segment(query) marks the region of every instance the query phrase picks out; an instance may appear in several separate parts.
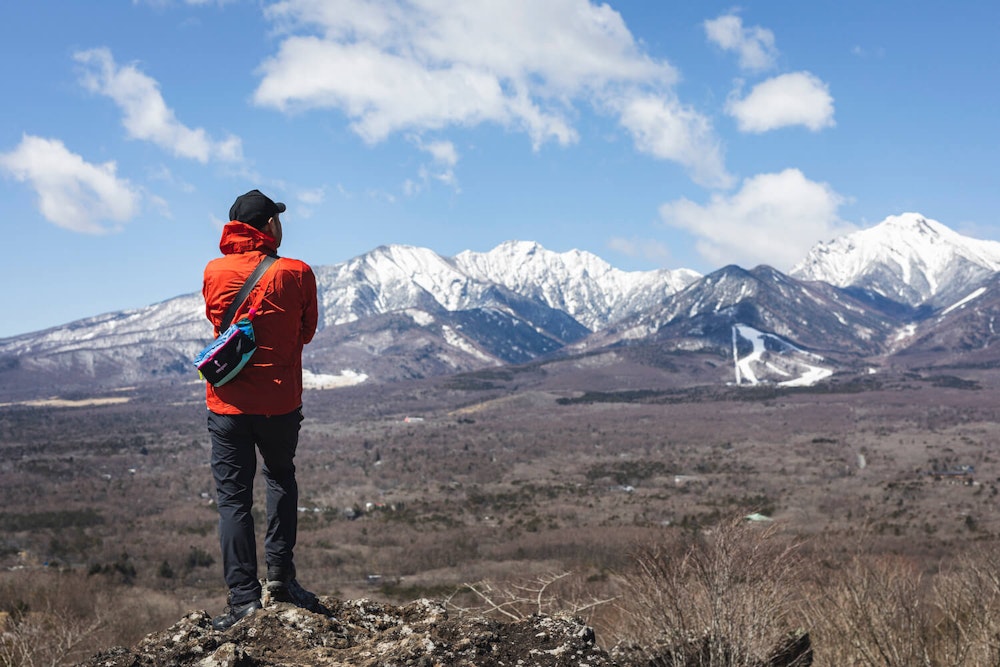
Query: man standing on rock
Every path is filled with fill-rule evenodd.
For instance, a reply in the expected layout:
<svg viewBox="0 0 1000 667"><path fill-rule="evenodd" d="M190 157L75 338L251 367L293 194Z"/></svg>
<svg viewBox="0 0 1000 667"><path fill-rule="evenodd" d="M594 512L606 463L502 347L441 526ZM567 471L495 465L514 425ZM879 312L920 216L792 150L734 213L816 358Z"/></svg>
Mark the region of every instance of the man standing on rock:
<svg viewBox="0 0 1000 667"><path fill-rule="evenodd" d="M264 546L267 569L266 589L272 601L289 602L305 607L317 606L317 598L297 584L292 554L296 542L298 493L294 462L302 414L302 348L315 334L318 314L316 282L311 268L302 261L282 257L272 263L235 312L233 323L254 310L252 322L257 348L249 363L232 380L220 386L207 385L208 428L211 438L211 464L220 516L219 532L225 582L230 590L226 612L212 620L214 629L224 630L261 608L262 587L257 575L257 554L252 509L253 482L257 464L255 448L260 451L266 488L266 531ZM218 333L226 311L258 264L268 256L275 257L283 235L279 215L287 209L284 203L276 203L256 189L238 197L230 209L230 222L224 226L219 247L223 256L209 262L204 272L203 292L207 316Z"/></svg>

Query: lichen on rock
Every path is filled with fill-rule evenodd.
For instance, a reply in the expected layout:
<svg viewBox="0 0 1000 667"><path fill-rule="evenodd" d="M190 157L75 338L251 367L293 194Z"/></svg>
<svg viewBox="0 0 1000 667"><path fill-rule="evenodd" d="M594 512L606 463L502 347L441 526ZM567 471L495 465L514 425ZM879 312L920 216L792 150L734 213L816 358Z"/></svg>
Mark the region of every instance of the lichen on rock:
<svg viewBox="0 0 1000 667"><path fill-rule="evenodd" d="M305 610L286 603L271 604L222 633L212 629L210 616L204 611L192 612L164 631L150 634L132 648L116 647L93 656L79 667L197 666L202 667L317 667L388 667L393 665L423 667L481 667L505 665L528 667L609 667L617 663L596 644L593 630L573 617L536 615L512 622L474 616L452 617L440 603L422 599L399 607L365 599L343 601L321 596L319 611Z"/></svg>

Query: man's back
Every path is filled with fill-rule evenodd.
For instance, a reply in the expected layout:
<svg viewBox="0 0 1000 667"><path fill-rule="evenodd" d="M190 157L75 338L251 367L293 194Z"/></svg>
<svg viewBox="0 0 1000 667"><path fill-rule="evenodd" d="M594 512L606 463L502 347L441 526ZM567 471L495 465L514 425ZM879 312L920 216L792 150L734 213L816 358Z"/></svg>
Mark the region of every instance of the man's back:
<svg viewBox="0 0 1000 667"><path fill-rule="evenodd" d="M299 260L281 257L267 272L237 311L234 321L247 313L252 306L256 308L253 325L258 348L250 362L234 380L220 387L207 386L206 400L209 409L219 414L284 414L301 406L302 380L301 356L303 345L311 340L316 328L318 314L315 277L309 265ZM225 255L210 262L205 268L203 288L207 316L217 331L224 313L246 279L265 255L274 252L273 239L248 225L233 221L225 226L220 246Z"/></svg>

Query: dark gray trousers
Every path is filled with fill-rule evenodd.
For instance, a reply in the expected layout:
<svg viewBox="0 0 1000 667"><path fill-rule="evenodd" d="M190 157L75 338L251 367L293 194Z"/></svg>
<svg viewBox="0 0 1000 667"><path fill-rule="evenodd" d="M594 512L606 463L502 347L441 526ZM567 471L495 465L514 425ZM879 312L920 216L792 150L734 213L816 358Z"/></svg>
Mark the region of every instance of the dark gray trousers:
<svg viewBox="0 0 1000 667"><path fill-rule="evenodd" d="M293 566L293 552L296 541L298 493L294 461L302 415L301 409L278 416L248 415L222 415L209 412L208 427L211 438L211 464L220 516L219 531L224 577L230 592L230 604L236 605L260 598L261 588L257 573L257 553L252 513L253 499L253 483L257 465L256 450L260 451L262 462L261 470L266 484L266 531L264 543L265 561L269 567L277 566L290 570Z"/></svg>

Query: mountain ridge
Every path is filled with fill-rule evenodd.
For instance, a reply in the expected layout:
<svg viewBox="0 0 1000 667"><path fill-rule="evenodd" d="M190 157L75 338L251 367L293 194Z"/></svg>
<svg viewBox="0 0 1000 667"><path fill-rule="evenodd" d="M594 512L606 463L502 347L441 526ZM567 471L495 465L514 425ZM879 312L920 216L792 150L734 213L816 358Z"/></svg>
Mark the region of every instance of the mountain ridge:
<svg viewBox="0 0 1000 667"><path fill-rule="evenodd" d="M840 287L859 287L916 307L926 303L936 306L945 305L959 296L952 286L977 282L1000 270L1000 242L971 239L961 235L939 222L917 213L905 213L897 216L890 216L876 226L848 234L829 242L816 244L802 261L793 267L788 275L805 280L821 280Z"/></svg>
<svg viewBox="0 0 1000 667"><path fill-rule="evenodd" d="M875 227L816 245L788 275L764 265L747 270L733 264L703 276L687 269L622 272L594 254L576 250L556 254L531 241L508 241L484 253L465 251L451 258L417 246L386 245L336 265L316 267L320 306L320 329L304 356L307 386L331 386L329 377L378 382L464 372L644 343L675 351L700 352L739 366L741 354L754 355L753 378L778 382L791 366L811 367L806 357L790 362L795 355L829 357L832 370L856 366L861 358L903 354L906 345L923 340L952 341L963 349L989 347L994 333L948 336L924 323L981 288L991 296L1000 262L1000 243L967 238L917 213L891 216ZM212 334L198 293L175 297L146 307L94 316L37 332L0 339L0 391L10 395L20 388L111 387L145 381L196 381L189 360ZM991 321L993 299L982 297L969 307L983 309L978 316L952 320L971 328Z"/></svg>

